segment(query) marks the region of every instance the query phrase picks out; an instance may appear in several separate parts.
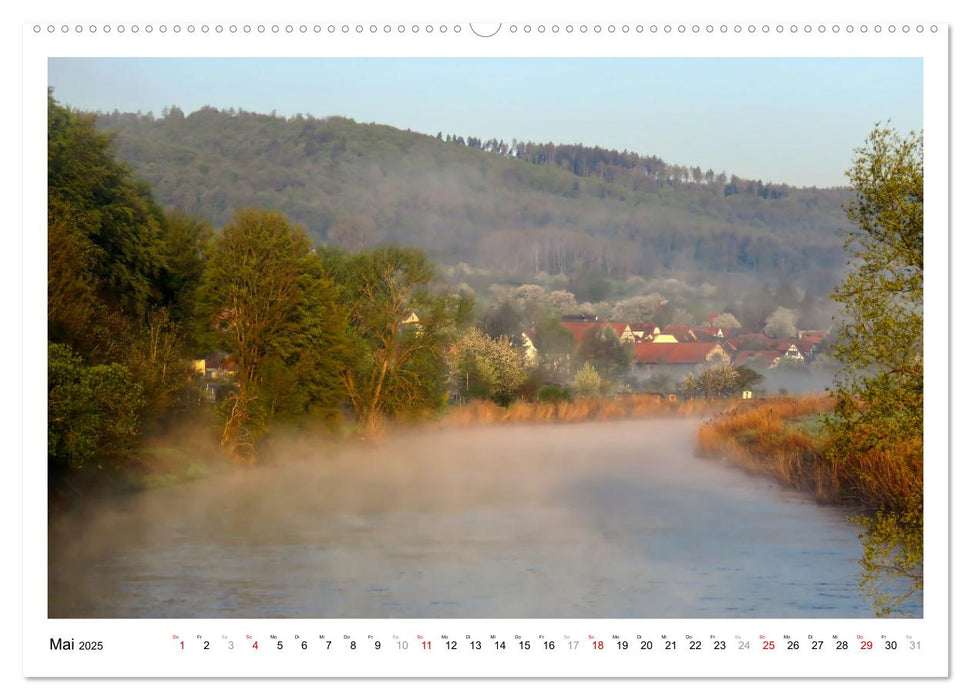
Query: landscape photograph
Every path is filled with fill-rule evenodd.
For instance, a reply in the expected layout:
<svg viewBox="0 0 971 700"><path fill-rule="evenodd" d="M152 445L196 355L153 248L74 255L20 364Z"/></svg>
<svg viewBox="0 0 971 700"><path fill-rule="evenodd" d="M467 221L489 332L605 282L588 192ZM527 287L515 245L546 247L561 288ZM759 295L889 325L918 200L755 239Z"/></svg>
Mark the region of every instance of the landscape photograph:
<svg viewBox="0 0 971 700"><path fill-rule="evenodd" d="M921 59L891 58L67 58L48 58L47 139L48 618L575 619L871 618L923 616L923 68Z"/></svg>

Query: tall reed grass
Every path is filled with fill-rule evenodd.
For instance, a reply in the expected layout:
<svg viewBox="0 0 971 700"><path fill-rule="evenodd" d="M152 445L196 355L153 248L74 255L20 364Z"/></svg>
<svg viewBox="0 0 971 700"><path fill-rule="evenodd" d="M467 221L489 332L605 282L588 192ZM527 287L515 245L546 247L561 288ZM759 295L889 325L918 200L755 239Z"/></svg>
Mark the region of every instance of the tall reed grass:
<svg viewBox="0 0 971 700"><path fill-rule="evenodd" d="M700 429L697 436L697 452L704 456L722 456L752 472L769 475L784 485L809 492L822 502L853 504L869 510L885 509L893 511L903 509L922 493L922 446L918 444L902 444L891 450L870 450L863 452L843 453L838 450L833 435L816 419L833 409L833 400L824 394L809 397L769 399L735 406L708 420Z"/></svg>
<svg viewBox="0 0 971 700"><path fill-rule="evenodd" d="M656 416L696 416L728 408L736 403L731 401L714 402L701 400L688 400L670 401L665 397L649 394L634 394L616 397L577 398L571 401L549 402L515 402L505 408L492 402L478 400L451 407L437 424L447 427L466 427L507 423L532 423L597 421Z"/></svg>

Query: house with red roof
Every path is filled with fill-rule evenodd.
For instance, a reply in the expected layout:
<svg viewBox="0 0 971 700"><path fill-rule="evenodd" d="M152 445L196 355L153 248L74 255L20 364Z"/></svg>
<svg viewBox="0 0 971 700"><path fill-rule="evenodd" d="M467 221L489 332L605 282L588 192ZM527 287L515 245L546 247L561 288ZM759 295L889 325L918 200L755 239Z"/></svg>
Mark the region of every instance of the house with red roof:
<svg viewBox="0 0 971 700"><path fill-rule="evenodd" d="M776 366L782 356L782 352L775 350L740 350L734 355L733 362L736 366L747 364L764 364L767 368L772 368Z"/></svg>
<svg viewBox="0 0 971 700"><path fill-rule="evenodd" d="M634 362L639 365L648 365L652 366L667 365L693 366L707 362L716 361L731 362L731 357L721 344L716 342L662 343L655 343L643 342L634 344Z"/></svg>
<svg viewBox="0 0 971 700"><path fill-rule="evenodd" d="M709 362L730 362L731 356L719 342L648 342L634 343L634 366L632 374L639 379L643 380L656 376L666 376L675 382L694 370L696 366Z"/></svg>
<svg viewBox="0 0 971 700"><path fill-rule="evenodd" d="M723 329L719 327L707 326L697 326L690 328L691 332L699 341L706 340L724 339L726 336Z"/></svg>
<svg viewBox="0 0 971 700"><path fill-rule="evenodd" d="M561 325L573 334L575 340L578 344L588 332L594 329L601 331L607 328L611 328L623 342L628 342L633 343L636 339L629 324L622 322L605 322L594 320L560 320Z"/></svg>
<svg viewBox="0 0 971 700"><path fill-rule="evenodd" d="M692 326L685 324L670 324L662 328L661 335L672 336L676 342L682 343L687 342L694 342L698 341L698 337L693 333Z"/></svg>
<svg viewBox="0 0 971 700"><path fill-rule="evenodd" d="M560 324L572 334L576 343L579 343L585 335L593 329L599 330L604 326L603 322L595 320L561 320Z"/></svg>
<svg viewBox="0 0 971 700"><path fill-rule="evenodd" d="M803 330L799 331L798 339L809 341L819 344L829 335L829 329L823 329L821 330Z"/></svg>
<svg viewBox="0 0 971 700"><path fill-rule="evenodd" d="M614 330L622 342L628 342L632 343L635 342L636 338L630 325L624 322L609 322L605 324Z"/></svg>
<svg viewBox="0 0 971 700"><path fill-rule="evenodd" d="M792 340L791 344L795 346L807 361L812 361L822 348L823 338L815 335L807 336L800 335L800 338Z"/></svg>
<svg viewBox="0 0 971 700"><path fill-rule="evenodd" d="M744 333L734 336L731 340L731 344L735 347L741 350L745 349L750 350L766 350L775 348L776 342L763 333Z"/></svg>
<svg viewBox="0 0 971 700"><path fill-rule="evenodd" d="M660 329L656 324L650 323L631 323L629 325L636 341L650 340L661 333Z"/></svg>

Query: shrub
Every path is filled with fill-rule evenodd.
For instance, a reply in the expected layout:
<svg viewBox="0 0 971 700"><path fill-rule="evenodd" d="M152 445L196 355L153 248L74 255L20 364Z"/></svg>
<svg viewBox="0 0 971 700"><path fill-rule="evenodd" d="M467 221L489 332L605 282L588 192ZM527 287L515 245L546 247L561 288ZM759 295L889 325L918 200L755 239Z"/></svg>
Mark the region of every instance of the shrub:
<svg viewBox="0 0 971 700"><path fill-rule="evenodd" d="M591 363L587 362L583 366L577 373L574 380L574 385L578 393L582 397L590 397L600 395L602 381L600 376L596 369Z"/></svg>
<svg viewBox="0 0 971 700"><path fill-rule="evenodd" d="M572 394L568 388L554 385L550 385L540 388L537 397L539 402L548 403L553 403L570 402L572 399Z"/></svg>

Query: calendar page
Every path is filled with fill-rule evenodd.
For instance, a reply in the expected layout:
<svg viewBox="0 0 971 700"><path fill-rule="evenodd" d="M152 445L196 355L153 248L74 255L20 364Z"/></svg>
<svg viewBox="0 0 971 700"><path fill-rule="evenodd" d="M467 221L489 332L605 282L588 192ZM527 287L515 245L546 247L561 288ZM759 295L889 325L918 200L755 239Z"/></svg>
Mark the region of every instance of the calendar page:
<svg viewBox="0 0 971 700"><path fill-rule="evenodd" d="M358 19L320 7L293 17L241 13L136 21L77 11L28 19L23 26L23 460L24 507L23 674L29 678L474 678L478 679L943 678L949 676L949 354L942 330L949 325L949 25L938 18L787 21L779 17L658 21L644 7L608 17L551 14L412 13L404 6L387 16Z"/></svg>

